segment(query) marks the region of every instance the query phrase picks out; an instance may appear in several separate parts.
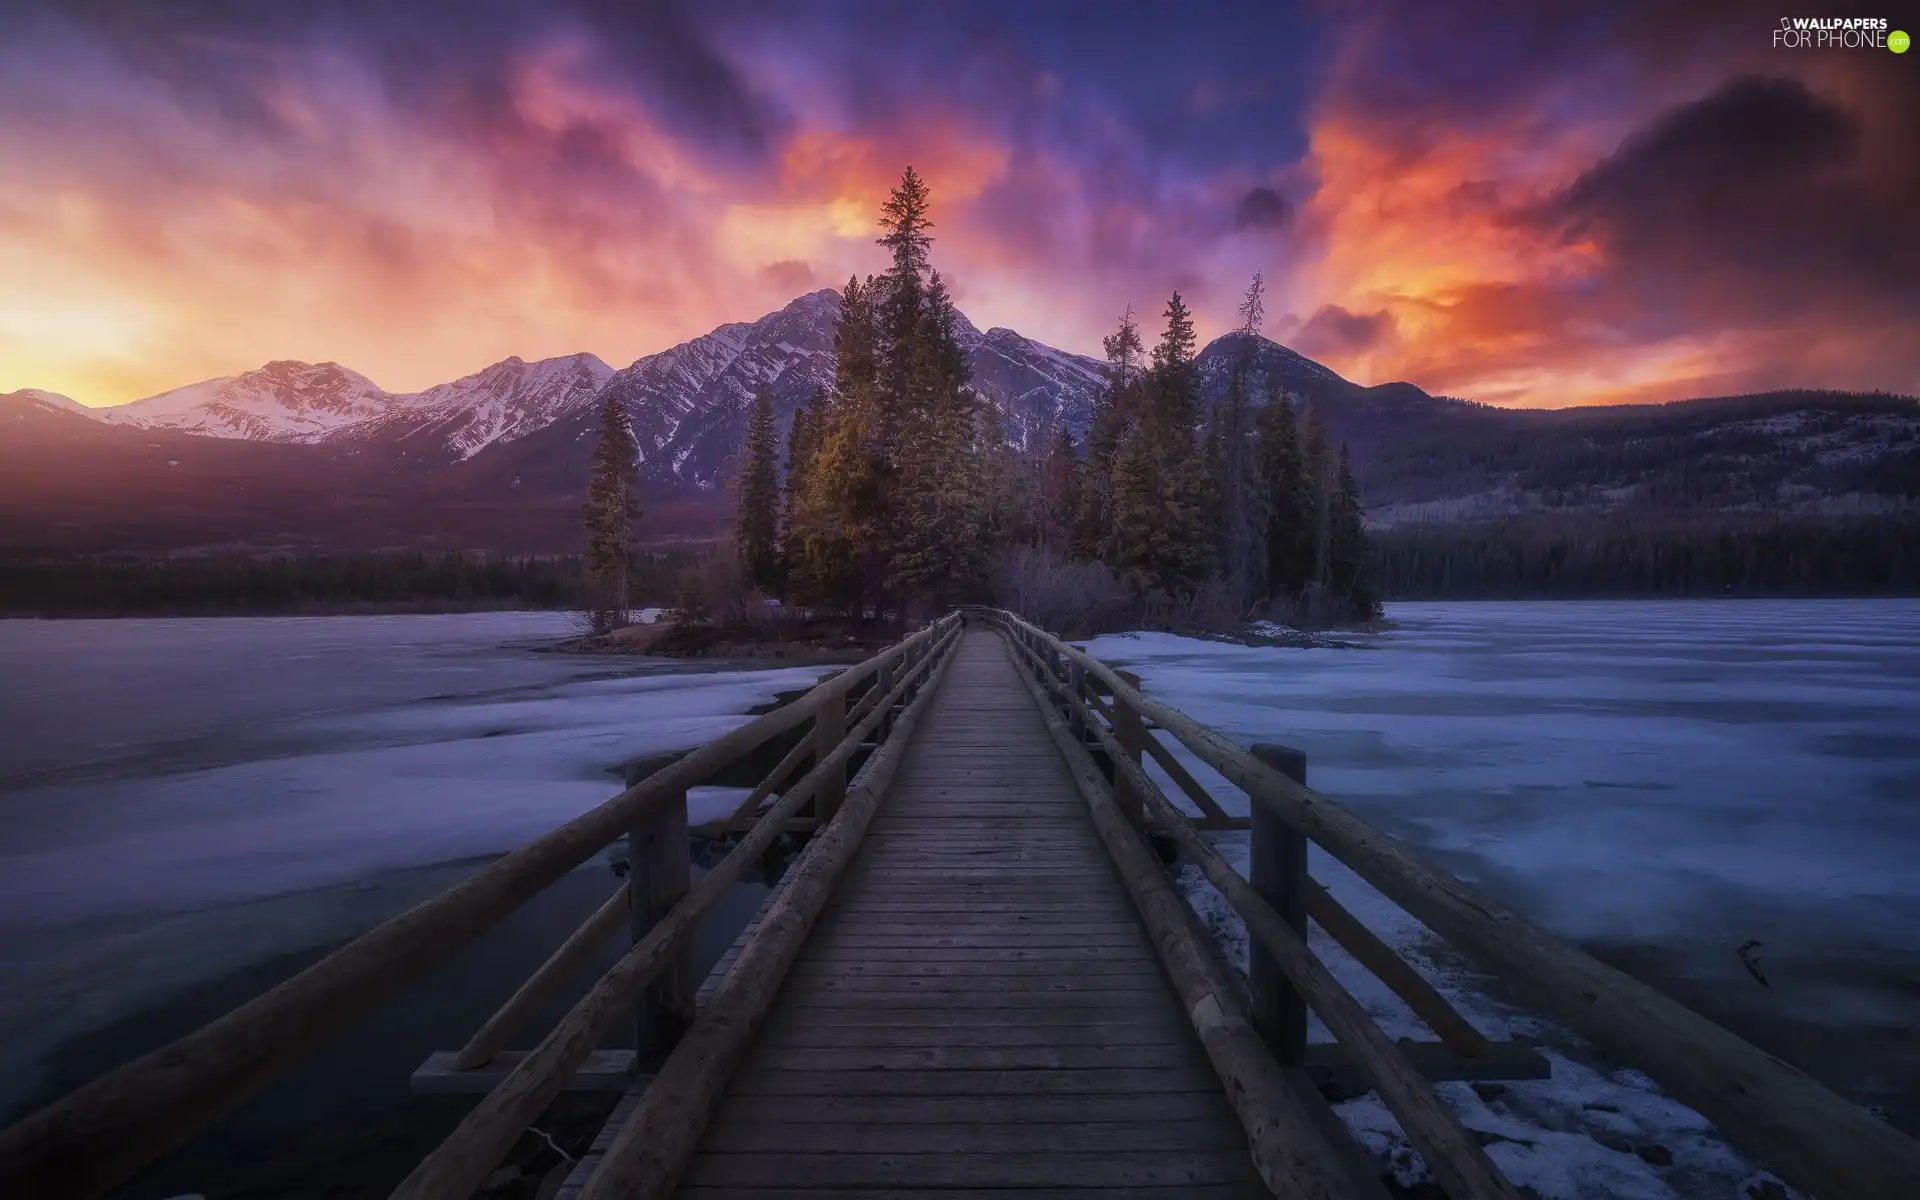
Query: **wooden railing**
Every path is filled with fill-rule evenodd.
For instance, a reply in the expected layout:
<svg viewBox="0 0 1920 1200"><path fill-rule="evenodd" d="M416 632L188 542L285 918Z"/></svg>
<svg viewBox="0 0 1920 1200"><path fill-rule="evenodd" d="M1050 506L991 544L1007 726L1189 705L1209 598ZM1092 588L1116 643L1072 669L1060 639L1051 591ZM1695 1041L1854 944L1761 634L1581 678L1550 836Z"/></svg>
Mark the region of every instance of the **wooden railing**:
<svg viewBox="0 0 1920 1200"><path fill-rule="evenodd" d="M694 928L810 799L826 834L815 838L775 911L763 921L763 966L782 939L767 932L811 926L806 900L837 873L894 767L915 713L959 637L961 617L953 613L770 712L664 766L598 807L355 939L281 985L171 1044L114 1070L0 1133L0 1195L10 1200L63 1200L99 1196L181 1142L619 837L630 840L629 878L453 1057L453 1073L509 1058L503 1049L535 1013L626 922L634 929L634 944L533 1051L512 1055L513 1065L453 1134L408 1177L395 1195L466 1200L624 1014L640 1013L646 1052L666 1059L651 1093L666 1084L677 1107L690 1056L713 1055L713 1034L695 1024L687 960ZM807 758L814 765L761 814L743 840L696 885L688 887L686 792L768 742L812 722L813 733L755 790L757 807ZM735 987L715 997L723 1014L753 1009ZM862 749L870 751L850 791L845 771ZM765 971L743 977L764 987Z"/></svg>
<svg viewBox="0 0 1920 1200"><path fill-rule="evenodd" d="M1313 841L1439 935L1619 1061L1643 1071L1719 1126L1733 1142L1819 1200L1877 1200L1920 1195L1920 1144L1801 1073L1656 991L1577 950L1426 864L1394 840L1304 785L1304 763L1281 747L1243 747L1140 691L1138 681L1004 610L976 610L1002 628L1036 695L1044 698L1068 759L1099 752L1117 810L1135 831L1151 828L1173 838L1241 915L1248 928L1253 1019L1276 1058L1294 1058L1304 1042L1304 1003L1318 1013L1393 1112L1452 1197L1513 1197L1515 1191L1436 1096L1407 1047L1393 1043L1308 949L1305 936L1308 915L1409 1004L1457 1060L1484 1059L1498 1052L1429 985L1306 876L1305 843ZM1251 880L1238 875L1141 767L1143 750L1164 765L1172 758L1145 730L1150 721L1248 795L1252 834ZM1188 775L1168 773L1189 795Z"/></svg>

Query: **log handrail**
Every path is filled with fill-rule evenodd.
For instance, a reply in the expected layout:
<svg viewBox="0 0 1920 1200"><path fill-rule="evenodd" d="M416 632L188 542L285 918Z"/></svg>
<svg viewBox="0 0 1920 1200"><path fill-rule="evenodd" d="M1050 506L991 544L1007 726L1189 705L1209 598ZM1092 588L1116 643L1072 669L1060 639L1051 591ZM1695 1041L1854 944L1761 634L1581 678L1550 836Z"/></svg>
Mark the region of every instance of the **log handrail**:
<svg viewBox="0 0 1920 1200"><path fill-rule="evenodd" d="M1091 714L1058 677L1050 662L1016 637L1007 638L1009 646L1041 670L1042 685L1078 712L1114 764L1116 788L1122 783L1147 804L1160 829L1171 834L1244 919L1250 935L1273 955L1276 963L1353 1056L1447 1192L1460 1200L1519 1200L1519 1195L1425 1079L1383 1032L1368 1013L1311 952L1302 938L1190 823L1145 771L1128 757L1112 731L1091 721ZM1116 694L1116 706L1127 701Z"/></svg>
<svg viewBox="0 0 1920 1200"><path fill-rule="evenodd" d="M881 703L853 733L857 738L871 723L884 723L899 692L925 672L926 682L906 706L892 732L861 767L836 815L819 829L791 870L791 877L761 921L712 1000L666 1060L587 1181L581 1200L668 1196L686 1170L727 1083L765 1017L836 882L846 870L881 799L896 772L920 715L936 692L959 637L957 630L888 689Z"/></svg>
<svg viewBox="0 0 1920 1200"><path fill-rule="evenodd" d="M1289 1084L1279 1063L1253 1027L1223 968L1209 954L1157 860L1148 852L1088 750L1049 701L1040 684L1024 669L1017 671L1068 765L1100 838L1135 905L1158 956L1247 1136L1250 1155L1267 1189L1276 1196L1297 1196L1305 1200L1338 1200L1357 1191L1333 1166L1338 1160L1314 1118ZM1008 652L1017 669L1025 666L1008 637Z"/></svg>
<svg viewBox="0 0 1920 1200"><path fill-rule="evenodd" d="M531 1053L527 1054L392 1193L393 1200L464 1200L479 1188L525 1130L562 1091L567 1080L626 1013L648 983L666 967L726 890L757 862L796 811L840 772L868 733L878 726L887 708L944 658L960 633L957 613L930 627L942 637L933 650L903 675L880 704L856 725L760 818L751 831L592 987ZM829 682L828 704L844 702L845 675Z"/></svg>
<svg viewBox="0 0 1920 1200"><path fill-rule="evenodd" d="M602 906L576 928L556 951L506 1000L461 1049L454 1062L455 1069L470 1070L489 1063L560 988L577 971L630 920L631 880L622 883Z"/></svg>
<svg viewBox="0 0 1920 1200"><path fill-rule="evenodd" d="M1792 1067L1650 987L1570 946L1417 857L1408 848L1302 783L1296 783L1220 733L1128 685L1112 667L1005 610L988 610L1008 628L1035 639L1110 687L1116 701L1153 720L1249 796L1320 846L1440 936L1622 1063L1642 1071L1719 1127L1729 1139L1802 1190L1828 1200L1875 1200L1920 1194L1920 1144Z"/></svg>
<svg viewBox="0 0 1920 1200"><path fill-rule="evenodd" d="M482 868L466 879L366 932L286 981L201 1028L93 1080L0 1132L0 1194L11 1200L78 1200L101 1195L211 1122L257 1088L283 1073L644 819L662 805L768 741L807 722L825 695L838 694L877 672L883 662L951 632L960 618L955 613L930 624L796 699L715 739L580 816Z"/></svg>

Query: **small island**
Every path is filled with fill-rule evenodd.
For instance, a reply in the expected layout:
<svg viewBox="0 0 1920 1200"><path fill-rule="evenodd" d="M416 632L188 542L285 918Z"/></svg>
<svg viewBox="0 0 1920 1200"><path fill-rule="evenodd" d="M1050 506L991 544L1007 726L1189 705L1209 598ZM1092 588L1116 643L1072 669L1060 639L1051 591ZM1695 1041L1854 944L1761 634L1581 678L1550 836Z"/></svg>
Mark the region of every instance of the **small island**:
<svg viewBox="0 0 1920 1200"><path fill-rule="evenodd" d="M909 166L883 206L880 226L893 263L882 275L850 278L840 296L831 387L821 387L786 420L784 459L774 393L762 381L746 410L731 536L709 557L683 568L672 613L633 607L641 513L635 437L617 393L602 400L585 507L587 632L563 647L577 652L833 661L873 652L922 619L960 604L1004 604L1065 635L1080 637L1125 629L1159 629L1272 644L1317 644L1310 631L1376 623L1382 611L1361 501L1345 444L1333 445L1321 406L1268 377L1257 360L1266 284L1256 271L1240 304L1239 346L1220 404L1205 405L1193 317L1178 290L1166 301L1163 330L1150 352L1130 306L1105 341L1106 380L1080 442L1060 413L1024 429L974 387L947 283L931 262L931 192Z"/></svg>

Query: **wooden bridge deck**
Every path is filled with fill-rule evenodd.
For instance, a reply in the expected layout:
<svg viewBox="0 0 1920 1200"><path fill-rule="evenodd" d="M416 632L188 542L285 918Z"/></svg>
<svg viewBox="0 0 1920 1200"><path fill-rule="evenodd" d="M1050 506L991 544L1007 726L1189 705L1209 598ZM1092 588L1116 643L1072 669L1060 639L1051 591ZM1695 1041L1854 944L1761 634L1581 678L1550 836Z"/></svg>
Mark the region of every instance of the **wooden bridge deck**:
<svg viewBox="0 0 1920 1200"><path fill-rule="evenodd" d="M1211 1197L1263 1195L1240 1125L1159 964L1057 751L995 633L970 630L860 848L784 984L776 1006L708 1129L680 1192L686 1197L940 1193Z"/></svg>

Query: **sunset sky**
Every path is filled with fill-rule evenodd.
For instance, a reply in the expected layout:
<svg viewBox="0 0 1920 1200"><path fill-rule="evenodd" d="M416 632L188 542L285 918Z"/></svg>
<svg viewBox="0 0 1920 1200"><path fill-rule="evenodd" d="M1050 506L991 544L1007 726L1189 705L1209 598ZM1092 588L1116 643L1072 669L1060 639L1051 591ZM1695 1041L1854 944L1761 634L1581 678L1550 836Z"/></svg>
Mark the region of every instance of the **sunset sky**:
<svg viewBox="0 0 1920 1200"><path fill-rule="evenodd" d="M756 2L311 3L300 0L5 0L0 5L0 392L35 386L106 405L281 358L340 361L394 391L421 389L515 354L530 359L589 349L615 366L882 265L873 222L885 189L910 162L934 187L936 259L970 318L1090 354L1127 303L1154 315L1179 287L1209 335L1223 331L1253 270L1270 279L1268 333L1365 384L1404 378L1434 392L1525 406L1658 399L1785 386L1920 389L1920 52L1773 48L1780 12L1750 3L1261 0L1249 4Z"/></svg>

